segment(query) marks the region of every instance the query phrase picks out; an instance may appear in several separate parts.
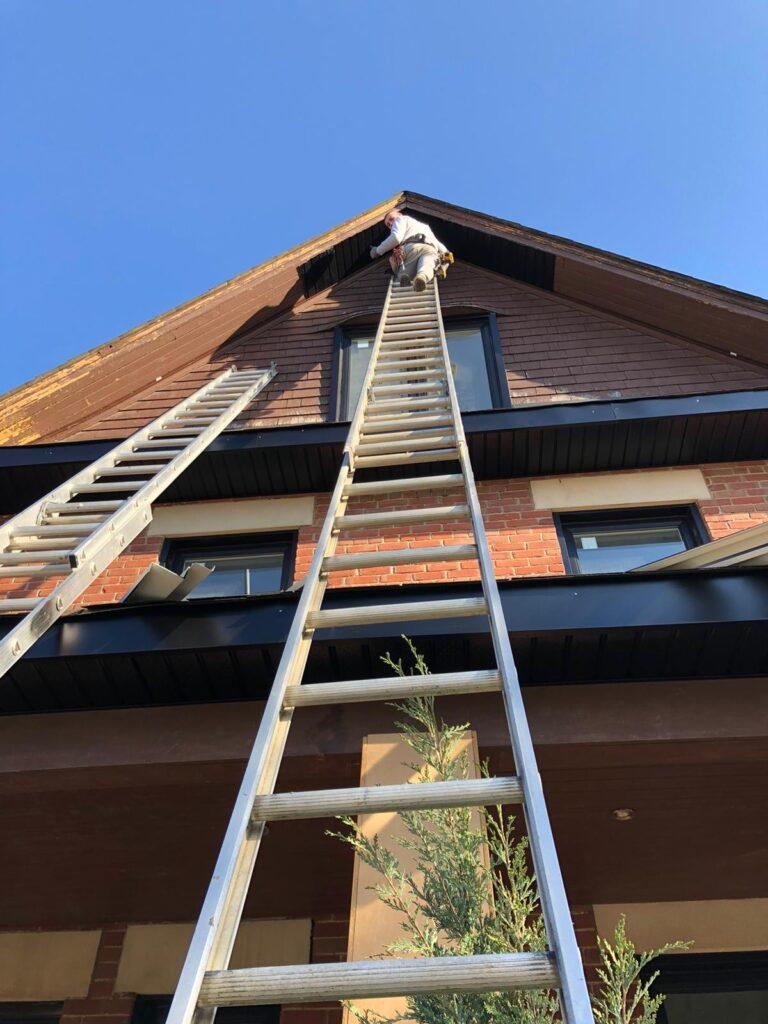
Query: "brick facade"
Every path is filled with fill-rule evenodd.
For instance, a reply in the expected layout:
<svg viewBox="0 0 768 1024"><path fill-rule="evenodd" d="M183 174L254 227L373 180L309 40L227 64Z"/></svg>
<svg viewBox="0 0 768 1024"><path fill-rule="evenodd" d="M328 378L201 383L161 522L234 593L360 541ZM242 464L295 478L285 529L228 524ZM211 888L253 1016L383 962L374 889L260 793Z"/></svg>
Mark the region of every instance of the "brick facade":
<svg viewBox="0 0 768 1024"><path fill-rule="evenodd" d="M592 400L681 395L768 387L768 372L750 368L727 356L713 355L692 344L666 340L585 309L555 295L466 264L457 264L440 291L445 319L496 313L512 405L548 404ZM278 376L235 426L275 426L324 421L329 417L333 368L335 327L350 322L377 322L387 282L380 266L374 266L298 305L261 328L244 334L210 355L111 409L103 409L68 432L46 440L109 438L126 436L176 404L235 361L240 368L278 364Z"/></svg>
<svg viewBox="0 0 768 1024"><path fill-rule="evenodd" d="M125 924L110 924L102 932L87 997L76 999L69 999L64 1002L60 1024L130 1024L135 999L131 995L117 994L114 990L126 929Z"/></svg>
<svg viewBox="0 0 768 1024"><path fill-rule="evenodd" d="M480 481L478 489L497 577L501 579L562 575L566 573L551 512L535 510L528 479ZM697 504L713 540L749 527L768 522L768 460L700 466L713 497ZM467 520L457 519L439 523L361 530L346 535L337 548L339 554L376 550L384 544L389 548L460 545L472 542ZM470 561L366 569L331 573L330 586L372 586L397 583L450 582L478 579L477 563ZM159 559L163 538L141 536L89 587L76 607L118 602L148 566ZM456 503L456 491L434 491L405 494L394 494L375 499L358 499L348 507L351 512L394 510L419 504L424 507ZM316 495L314 524L299 528L294 580L300 580L308 569L327 508L328 495ZM4 595L27 596L47 593L54 584L50 581L26 585L11 578L2 582Z"/></svg>

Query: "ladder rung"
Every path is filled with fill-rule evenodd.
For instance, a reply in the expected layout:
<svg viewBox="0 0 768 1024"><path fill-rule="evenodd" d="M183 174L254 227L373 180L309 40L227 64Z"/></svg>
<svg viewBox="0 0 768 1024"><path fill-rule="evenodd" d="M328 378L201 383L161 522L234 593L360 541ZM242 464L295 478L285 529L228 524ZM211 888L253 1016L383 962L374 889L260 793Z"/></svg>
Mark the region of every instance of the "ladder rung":
<svg viewBox="0 0 768 1024"><path fill-rule="evenodd" d="M38 563L58 562L62 559L68 559L71 550L53 549L49 549L40 552L28 551L4 552L0 553L0 565L7 565L7 566Z"/></svg>
<svg viewBox="0 0 768 1024"><path fill-rule="evenodd" d="M381 512L343 515L336 518L334 524L335 529L348 529L398 525L412 523L425 523L437 520L451 519L465 516L469 516L469 506L464 503L444 506L409 509Z"/></svg>
<svg viewBox="0 0 768 1024"><path fill-rule="evenodd" d="M555 989L559 983L553 955L546 951L429 958L371 960L239 969L207 972L202 983L198 1005L204 1007L336 1001L439 992L477 992L540 988Z"/></svg>
<svg viewBox="0 0 768 1024"><path fill-rule="evenodd" d="M396 440L379 442L375 441L368 441L360 445L357 450L362 455L368 455L403 452L412 452L439 447L447 447L454 444L456 440L454 435L448 435L430 432L430 435L420 439L411 432L405 432L406 436Z"/></svg>
<svg viewBox="0 0 768 1024"><path fill-rule="evenodd" d="M201 430L195 430L193 431L189 428L184 429L171 427L162 427L162 433L154 433L150 435L151 439L174 437L178 437L179 439L190 443L201 434Z"/></svg>
<svg viewBox="0 0 768 1024"><path fill-rule="evenodd" d="M355 468L398 466L409 463L413 464L443 461L458 461L459 456L456 448L440 450L425 452L407 452L400 455L377 455L355 458Z"/></svg>
<svg viewBox="0 0 768 1024"><path fill-rule="evenodd" d="M383 358L379 360L376 370L376 374L380 374L383 371L401 371L421 372L431 369L444 368L444 363L441 357L430 357L422 358L415 356L408 358L400 358L399 356L395 358Z"/></svg>
<svg viewBox="0 0 768 1024"><path fill-rule="evenodd" d="M146 440L139 443L132 449L135 453L143 450L163 449L172 450L176 453L183 451L186 445L180 442L175 443L166 439L158 439L154 440ZM168 447L170 445L174 446L172 448Z"/></svg>
<svg viewBox="0 0 768 1024"><path fill-rule="evenodd" d="M419 409L423 408L432 409L450 409L449 401L447 396L435 397L424 397L418 398L392 399L381 402L375 402L370 405L366 414L366 422L374 422L377 415L393 412L404 412L409 409Z"/></svg>
<svg viewBox="0 0 768 1024"><path fill-rule="evenodd" d="M444 367L437 367L439 368L423 369L399 370L391 372L377 368L372 378L373 386L377 387L380 383L404 381L420 381L432 379L446 380Z"/></svg>
<svg viewBox="0 0 768 1024"><path fill-rule="evenodd" d="M405 325L389 328L385 328L382 336L382 340L387 342L399 340L418 340L427 338L433 340L439 337L439 333L437 329L437 325L434 324L426 327L417 327L409 325Z"/></svg>
<svg viewBox="0 0 768 1024"><path fill-rule="evenodd" d="M15 553L50 552L59 552L63 539L65 542L67 538L56 537L52 537L47 539L37 539L24 538L16 541L10 540L6 550L0 558L5 558L8 551ZM68 551L63 553L68 556L70 552Z"/></svg>
<svg viewBox="0 0 768 1024"><path fill-rule="evenodd" d="M207 426L213 423L217 417L201 417L190 415L181 415L173 418L172 422L180 425L194 425Z"/></svg>
<svg viewBox="0 0 768 1024"><path fill-rule="evenodd" d="M446 385L445 378L441 376L439 381L432 382L426 381L413 383L373 385L373 397L387 395L410 395L414 397L423 393L432 392L441 392L445 391Z"/></svg>
<svg viewBox="0 0 768 1024"><path fill-rule="evenodd" d="M330 683L293 685L286 688L283 705L289 707L312 706L387 700L398 700L411 697L447 696L501 691L501 676L497 670L476 671L395 677L391 676Z"/></svg>
<svg viewBox="0 0 768 1024"><path fill-rule="evenodd" d="M157 464L145 464L129 465L124 467L118 466L109 467L99 470L97 478L108 477L132 476L141 475L151 476L165 468L165 463Z"/></svg>
<svg viewBox="0 0 768 1024"><path fill-rule="evenodd" d="M106 521L109 517L109 513L96 513L92 515L81 514L65 515L63 516L51 513L45 512L41 520L44 525L53 525L88 524L97 525Z"/></svg>
<svg viewBox="0 0 768 1024"><path fill-rule="evenodd" d="M145 482L126 482L122 483L117 482L113 483L95 483L91 484L77 485L76 494L87 493L116 492L132 492L139 491L145 484Z"/></svg>
<svg viewBox="0 0 768 1024"><path fill-rule="evenodd" d="M420 338L414 337L409 339L399 340L393 340L381 341L381 353L395 354L412 349L423 351L429 351L440 348L436 337Z"/></svg>
<svg viewBox="0 0 768 1024"><path fill-rule="evenodd" d="M140 462L149 458L156 458L171 459L177 456L184 448L172 449L160 449L154 448L145 452L137 448L133 452L125 454L118 455L116 461L121 462Z"/></svg>
<svg viewBox="0 0 768 1024"><path fill-rule="evenodd" d="M107 501L81 502L50 502L45 505L44 510L45 513L51 512L70 513L74 514L101 511L110 512L116 510L124 503L118 500Z"/></svg>
<svg viewBox="0 0 768 1024"><path fill-rule="evenodd" d="M307 615L307 629L332 628L390 622L403 622L487 615L487 606L484 598L463 598L461 599L446 599L431 601L355 607L340 609L319 610Z"/></svg>
<svg viewBox="0 0 768 1024"><path fill-rule="evenodd" d="M375 432L371 434L362 434L357 447L358 452L369 449L372 444L386 443L397 440L417 440L429 438L436 439L446 436L446 429L442 426L429 426L422 428L416 427L412 429L407 420L397 429L392 429L385 431ZM450 435L451 440L455 439Z"/></svg>
<svg viewBox="0 0 768 1024"><path fill-rule="evenodd" d="M15 542L17 538L54 537L77 537L86 536L93 532L93 525L47 525L44 524L16 529L11 533L11 541Z"/></svg>
<svg viewBox="0 0 768 1024"><path fill-rule="evenodd" d="M4 598L0 600L0 613L5 612L13 612L28 611L33 610L44 598L10 599Z"/></svg>
<svg viewBox="0 0 768 1024"><path fill-rule="evenodd" d="M443 365L443 361L438 349L431 348L422 350L412 350L406 349L391 353L382 352L377 366L388 369L394 366L402 366L406 367L423 364ZM439 353L431 356L432 352Z"/></svg>
<svg viewBox="0 0 768 1024"><path fill-rule="evenodd" d="M375 434L406 429L441 427L453 424L453 419L449 414L444 415L422 416L415 415L398 417L364 422L361 429L361 436L365 437L370 434Z"/></svg>
<svg viewBox="0 0 768 1024"><path fill-rule="evenodd" d="M361 483L352 483L346 486L344 496L363 496L392 493L413 490L440 490L464 487L464 478L462 474L446 474L434 476L405 478L401 479L376 481Z"/></svg>
<svg viewBox="0 0 768 1024"><path fill-rule="evenodd" d="M68 574L71 570L69 563L52 563L44 566L29 566L23 565L12 568L7 568L0 565L0 578L19 577L46 576L55 576Z"/></svg>
<svg viewBox="0 0 768 1024"><path fill-rule="evenodd" d="M480 806L490 804L518 803L522 801L522 788L518 777L501 777L497 778L467 779L426 783L416 783L270 794L258 797L254 802L251 819L254 824L261 821L291 820L425 809Z"/></svg>
<svg viewBox="0 0 768 1024"><path fill-rule="evenodd" d="M345 555L336 555L324 559L322 567L323 572L383 566L390 566L425 563L434 563L475 559L478 555L475 544L439 547L420 547L397 550L386 550Z"/></svg>

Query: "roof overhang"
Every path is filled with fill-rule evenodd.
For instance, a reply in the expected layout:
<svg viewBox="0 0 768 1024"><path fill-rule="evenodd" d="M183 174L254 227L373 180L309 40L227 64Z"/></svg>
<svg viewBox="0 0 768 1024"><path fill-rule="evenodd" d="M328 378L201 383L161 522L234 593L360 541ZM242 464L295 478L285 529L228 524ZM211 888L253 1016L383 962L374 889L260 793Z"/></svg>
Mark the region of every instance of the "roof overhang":
<svg viewBox="0 0 768 1024"><path fill-rule="evenodd" d="M582 306L661 336L748 360L763 366L768 366L768 301L698 280L412 192L400 193L297 247L267 261L7 394L0 401L0 440L23 445L44 437L58 438L92 413L90 397L107 393L115 404L145 389L159 374L170 375L225 344L367 265L369 244L382 239L382 215L393 206L404 208L433 223L460 258L553 293Z"/></svg>
<svg viewBox="0 0 768 1024"><path fill-rule="evenodd" d="M534 406L464 414L464 423L476 476L480 479L527 477L765 458L768 453L768 390L693 396ZM329 491L335 481L348 428L346 423L321 424L230 432L221 435L165 493L163 502ZM117 441L0 447L0 513L9 514L18 511L109 450ZM439 463L434 472L445 471Z"/></svg>
<svg viewBox="0 0 768 1024"><path fill-rule="evenodd" d="M716 572L550 578L500 582L502 605L524 685L757 676L768 674L768 573L758 570L729 570ZM295 611L298 594L287 593L268 597L199 600L176 604L101 607L62 619L12 668L0 686L0 713L27 713L40 711L264 698L268 691ZM401 634L412 636L434 672L487 667L493 662L487 631L480 619L409 622L406 615L402 622L317 632L306 676L307 682L368 677L381 674L378 655L398 649ZM327 607L332 608L477 595L477 584L334 589L327 594ZM3 630L12 628L13 617L0 620Z"/></svg>

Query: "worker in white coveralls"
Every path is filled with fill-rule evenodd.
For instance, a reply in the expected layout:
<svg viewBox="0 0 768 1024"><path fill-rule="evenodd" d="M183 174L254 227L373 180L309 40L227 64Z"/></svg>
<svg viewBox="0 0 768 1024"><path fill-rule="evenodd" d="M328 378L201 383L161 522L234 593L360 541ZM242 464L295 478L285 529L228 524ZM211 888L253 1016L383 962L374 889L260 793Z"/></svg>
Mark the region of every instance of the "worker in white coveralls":
<svg viewBox="0 0 768 1024"><path fill-rule="evenodd" d="M398 284L406 286L412 283L414 292L424 291L428 283L433 280L435 273L444 278L449 264L454 260L444 244L439 241L429 225L394 209L385 214L384 223L390 233L384 241L370 250L371 259L375 259L389 253L391 266Z"/></svg>

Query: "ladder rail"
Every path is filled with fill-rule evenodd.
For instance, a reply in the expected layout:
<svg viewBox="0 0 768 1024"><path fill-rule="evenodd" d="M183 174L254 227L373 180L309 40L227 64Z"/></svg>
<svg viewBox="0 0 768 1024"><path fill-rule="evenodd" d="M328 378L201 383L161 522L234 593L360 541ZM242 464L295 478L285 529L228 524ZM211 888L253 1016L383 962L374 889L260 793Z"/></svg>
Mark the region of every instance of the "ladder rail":
<svg viewBox="0 0 768 1024"><path fill-rule="evenodd" d="M511 786L524 806L549 947L548 953L535 955L548 965L542 987L558 988L564 1024L593 1024L591 1008L550 827L462 423L435 282L422 298L394 297L390 281L361 390L343 452L340 470L280 661L167 1018L168 1024L212 1024L218 1005L247 1004L267 975L258 970L227 971L266 820L323 815L341 806L359 808L374 800L407 805L432 798L429 793L374 792L363 789L273 795L295 707L344 699L343 684L328 684L315 702L301 683L315 630L373 621L392 621L460 614L483 615L490 631L496 662L496 672L487 672L477 691L497 689L503 696L518 778L489 782L487 786ZM421 490L442 485L464 487L467 504L438 509L441 515L461 507L473 529L474 557L480 568L483 597L454 601L411 602L357 609L322 609L330 570L362 560L360 555L334 557L340 532L351 527L386 526L430 517L430 509L345 516L349 497L379 494L398 489L398 480L354 484L355 471L371 466L399 466L428 461L457 461L462 473L404 480L402 488ZM428 344L440 353L444 373L405 372L397 376L404 384L387 384L385 355L419 347L409 330L409 319L426 322L434 320ZM406 428L408 414L423 418L436 408L454 424L450 439L440 430L423 451L409 449L410 441L424 439L405 428L372 440L370 430L395 415L395 427ZM461 673L411 685L436 692L470 692L469 680ZM357 680L353 700L380 698L389 686L381 680ZM440 991L462 991L462 974L445 958ZM307 968L286 968L297 973L293 999L309 998L314 990L304 977ZM431 963L415 961L414 971L426 977L432 970ZM369 978L355 995L373 996ZM439 562L439 552L424 548L421 555ZM376 446L384 445L388 454L365 454ZM501 969L504 956L493 958L493 969ZM398 330L387 329L390 315L398 322ZM511 975L493 987L514 985ZM332 999L347 990L337 988L327 991ZM482 967L475 957L470 972ZM405 980L397 991L409 991Z"/></svg>
<svg viewBox="0 0 768 1024"><path fill-rule="evenodd" d="M446 339L437 285L433 283L441 346L448 371L446 376L455 433L477 549L482 584L487 605L493 647L502 682L502 691L509 733L517 771L524 793L523 807L528 827L528 836L548 943L557 963L563 1007L566 1022L591 1022L593 1018L590 999L555 846L518 675L502 605L462 420Z"/></svg>
<svg viewBox="0 0 768 1024"><path fill-rule="evenodd" d="M201 986L207 971L222 970L228 965L264 829L264 823L250 827L255 797L272 793L293 715L293 707L286 707L284 698L287 688L298 683L306 663L312 639L306 628L307 617L318 609L327 587L327 573L322 572L323 559L333 555L337 543L336 518L349 499L345 494L347 480L354 467L353 453L370 396L372 379L393 289L390 280L369 363L343 452L341 467L300 598L249 758L168 1014L167 1024L211 1024L216 1008L198 1009Z"/></svg>
<svg viewBox="0 0 768 1024"><path fill-rule="evenodd" d="M216 419L149 480L127 498L101 523L94 523L94 528L67 556L69 563L67 575L46 595L40 598L23 618L0 639L0 677L6 672L66 610L152 520L151 503L250 402L277 373L275 363L263 372ZM4 524L0 531L0 548L10 545L14 532L36 528L49 502L63 505L82 486L88 486L100 470L113 465L121 449L132 450L152 433L162 429L162 424L176 413L178 406L161 416ZM222 381L237 380L237 371L231 367L183 402L183 406L216 388ZM24 568L20 565L16 576L24 578Z"/></svg>
<svg viewBox="0 0 768 1024"><path fill-rule="evenodd" d="M117 449L130 444L139 445L153 433L161 429L164 422L172 417L178 409L200 398L238 371L233 368L229 368L216 378L205 385L178 406L166 412L72 476L0 526L0 548L4 547L9 541L12 532L17 529L39 525L39 516L41 511L49 502L66 503L73 493L77 493L77 485L81 484L86 485L92 483L94 476L98 476L101 469L112 467ZM210 437L216 434L215 423L203 433ZM267 372L270 380L275 376L276 370L274 362Z"/></svg>

